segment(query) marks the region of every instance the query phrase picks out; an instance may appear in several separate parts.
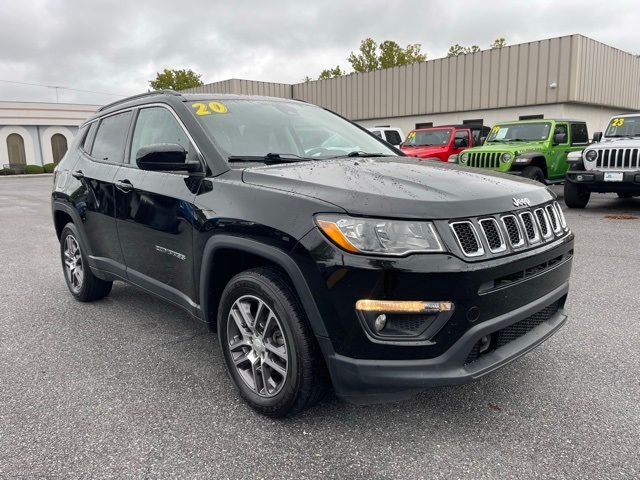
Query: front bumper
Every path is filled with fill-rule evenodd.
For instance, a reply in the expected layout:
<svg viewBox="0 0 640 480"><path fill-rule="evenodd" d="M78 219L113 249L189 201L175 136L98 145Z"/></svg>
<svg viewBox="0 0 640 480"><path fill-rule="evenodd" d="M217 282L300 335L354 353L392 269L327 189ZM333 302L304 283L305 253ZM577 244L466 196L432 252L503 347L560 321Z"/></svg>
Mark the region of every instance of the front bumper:
<svg viewBox="0 0 640 480"><path fill-rule="evenodd" d="M613 182L604 180L605 173L611 173L598 170L569 170L566 175L566 181L575 184L583 185L590 191L602 193L612 192L625 193L640 193L640 171L628 171L620 172L624 175L622 181L617 181Z"/></svg>
<svg viewBox="0 0 640 480"><path fill-rule="evenodd" d="M415 360L369 360L350 358L335 353L327 339L321 340L321 347L324 353L337 395L351 403L364 404L375 403L406 398L425 388L437 386L464 384L485 375L525 354L543 342L557 331L565 323L567 316L564 307L569 285L565 283L546 295L513 311L472 327L452 346L443 354L435 358ZM489 336L532 316L557 301L559 308L552 316L521 336L508 343L469 361L470 355L482 337Z"/></svg>
<svg viewBox="0 0 640 480"><path fill-rule="evenodd" d="M337 394L351 402L368 403L405 397L426 387L464 383L485 374L525 353L546 339L562 325L566 318L563 308L567 294L573 254L573 234L568 235L536 249L480 262L464 261L450 254L420 255L384 259L346 254L326 242L319 232L311 231L293 251L298 253L297 264L305 267L304 275L319 311L326 334L317 336ZM354 307L359 299L450 301L456 306L436 334L404 341L382 341L381 337L374 338L366 328ZM469 363L468 358L480 338L488 335L499 338L500 334L493 334L519 322L555 303L558 307L548 318L512 342L491 348L475 361Z"/></svg>

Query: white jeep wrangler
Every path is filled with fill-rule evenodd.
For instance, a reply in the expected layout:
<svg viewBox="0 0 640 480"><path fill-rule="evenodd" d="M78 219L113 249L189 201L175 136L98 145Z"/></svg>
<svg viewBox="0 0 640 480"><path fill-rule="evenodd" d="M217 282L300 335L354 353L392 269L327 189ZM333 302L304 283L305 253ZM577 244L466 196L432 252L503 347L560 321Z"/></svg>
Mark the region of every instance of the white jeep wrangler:
<svg viewBox="0 0 640 480"><path fill-rule="evenodd" d="M594 133L594 143L589 146L581 152L572 152L568 154L567 161L572 165L566 175L566 180L564 186L564 196L565 204L570 208L585 208L590 198L591 192L605 193L612 192L617 193L620 198L629 198L640 194L640 113L613 116L603 136L601 132Z"/></svg>

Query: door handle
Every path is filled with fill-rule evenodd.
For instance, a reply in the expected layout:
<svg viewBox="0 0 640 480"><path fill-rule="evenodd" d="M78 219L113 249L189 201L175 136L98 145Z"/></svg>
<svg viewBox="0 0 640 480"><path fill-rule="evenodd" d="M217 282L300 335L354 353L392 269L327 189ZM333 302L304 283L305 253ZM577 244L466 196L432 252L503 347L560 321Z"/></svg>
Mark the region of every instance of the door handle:
<svg viewBox="0 0 640 480"><path fill-rule="evenodd" d="M75 178L78 179L83 179L84 177L84 175L82 171L80 170L76 170L78 171L74 171L70 174Z"/></svg>
<svg viewBox="0 0 640 480"><path fill-rule="evenodd" d="M134 188L130 181L126 179L124 180L119 180L115 182L115 186L121 191L125 193L127 193L133 190Z"/></svg>

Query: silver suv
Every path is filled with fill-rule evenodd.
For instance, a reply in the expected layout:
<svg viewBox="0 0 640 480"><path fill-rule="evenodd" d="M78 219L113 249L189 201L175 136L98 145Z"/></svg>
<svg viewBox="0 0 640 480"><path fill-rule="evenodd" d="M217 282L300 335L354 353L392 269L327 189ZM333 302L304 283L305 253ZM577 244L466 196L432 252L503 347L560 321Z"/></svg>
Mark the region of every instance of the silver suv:
<svg viewBox="0 0 640 480"><path fill-rule="evenodd" d="M621 198L629 198L640 194L640 113L635 113L615 116L611 118L604 135L599 132L594 134L594 143L581 152L570 152L567 159L571 166L566 175L566 181L564 187L564 197L566 205L570 208L585 208L590 198L591 192L605 193L614 192Z"/></svg>

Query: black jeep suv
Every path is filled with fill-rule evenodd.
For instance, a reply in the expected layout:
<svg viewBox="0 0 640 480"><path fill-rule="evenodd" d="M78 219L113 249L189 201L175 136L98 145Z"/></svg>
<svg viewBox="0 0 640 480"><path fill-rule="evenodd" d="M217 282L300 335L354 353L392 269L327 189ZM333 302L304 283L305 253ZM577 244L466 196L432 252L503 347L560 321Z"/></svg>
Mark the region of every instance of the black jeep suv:
<svg viewBox="0 0 640 480"><path fill-rule="evenodd" d="M216 328L228 371L241 396L255 409L272 417L293 414L315 403L332 383L338 396L359 403L401 398L426 387L463 383L486 374L524 354L553 334L567 319L564 309L573 254L573 236L552 193L540 184L488 172L479 173L459 166L408 158L362 128L326 110L306 103L278 98L151 92L103 107L81 127L72 147L56 169L52 202L55 230L60 240L62 265L70 292L81 302L108 296L114 280L124 280L187 310L190 314Z"/></svg>

